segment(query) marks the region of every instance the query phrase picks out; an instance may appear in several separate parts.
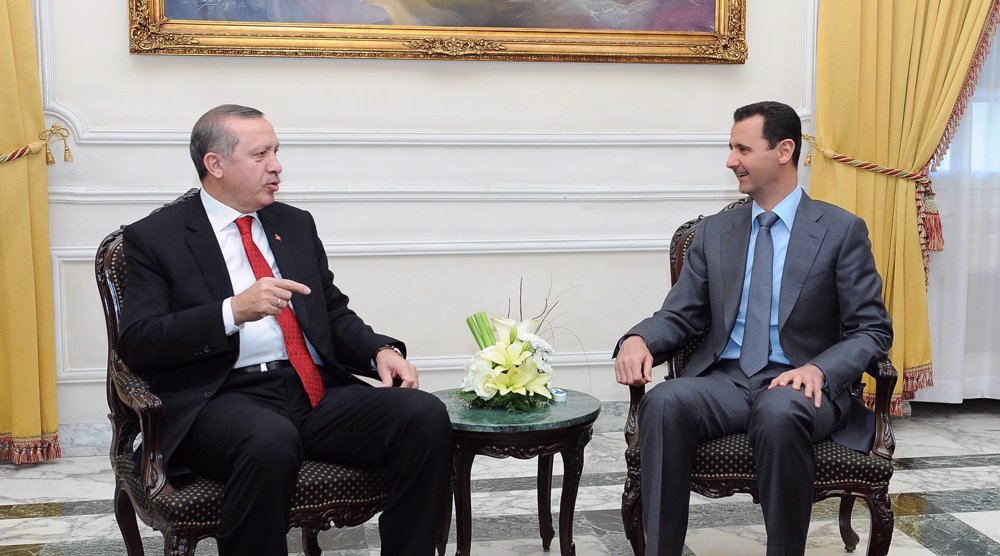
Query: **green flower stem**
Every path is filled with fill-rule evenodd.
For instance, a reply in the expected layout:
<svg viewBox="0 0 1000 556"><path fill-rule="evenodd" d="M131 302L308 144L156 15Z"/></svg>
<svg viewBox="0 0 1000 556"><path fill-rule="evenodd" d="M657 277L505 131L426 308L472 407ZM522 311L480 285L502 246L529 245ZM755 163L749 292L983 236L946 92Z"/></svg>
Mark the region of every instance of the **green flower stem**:
<svg viewBox="0 0 1000 556"><path fill-rule="evenodd" d="M476 315L472 315L467 317L466 321L472 333L477 344L480 349L484 349L486 346L483 337L479 328L479 324L477 320Z"/></svg>
<svg viewBox="0 0 1000 556"><path fill-rule="evenodd" d="M484 340L488 342L486 347L495 345L497 342L488 318L485 312L477 312L474 316L479 325L481 334L482 333Z"/></svg>

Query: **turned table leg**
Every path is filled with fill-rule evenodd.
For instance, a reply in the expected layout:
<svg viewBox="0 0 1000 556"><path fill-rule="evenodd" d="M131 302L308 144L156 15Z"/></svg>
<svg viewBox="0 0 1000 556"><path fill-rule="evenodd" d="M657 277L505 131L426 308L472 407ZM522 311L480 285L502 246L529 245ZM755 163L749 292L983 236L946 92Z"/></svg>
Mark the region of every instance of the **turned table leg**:
<svg viewBox="0 0 1000 556"><path fill-rule="evenodd" d="M472 528L471 503L471 471L475 453L463 446L456 446L454 454L454 479L453 483L455 503L457 556L469 556L471 548Z"/></svg>
<svg viewBox="0 0 1000 556"><path fill-rule="evenodd" d="M551 542L555 534L552 524L551 505L551 493L553 462L553 455L539 455L538 462L537 491L539 516L539 531L542 542L543 549L548 552L551 546Z"/></svg>

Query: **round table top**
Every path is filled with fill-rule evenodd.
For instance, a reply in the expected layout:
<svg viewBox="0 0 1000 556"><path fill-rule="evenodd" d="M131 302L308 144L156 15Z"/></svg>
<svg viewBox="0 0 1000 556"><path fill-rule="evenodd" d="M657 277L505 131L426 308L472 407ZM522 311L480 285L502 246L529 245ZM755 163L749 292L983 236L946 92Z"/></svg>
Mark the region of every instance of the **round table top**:
<svg viewBox="0 0 1000 556"><path fill-rule="evenodd" d="M446 405L454 431L485 432L509 432L514 433L558 429L584 423L593 423L601 411L601 402L596 398L585 393L566 389L566 401L550 403L548 407L523 412L492 409L474 409L469 407L468 403L455 395L458 389L451 389L434 392Z"/></svg>

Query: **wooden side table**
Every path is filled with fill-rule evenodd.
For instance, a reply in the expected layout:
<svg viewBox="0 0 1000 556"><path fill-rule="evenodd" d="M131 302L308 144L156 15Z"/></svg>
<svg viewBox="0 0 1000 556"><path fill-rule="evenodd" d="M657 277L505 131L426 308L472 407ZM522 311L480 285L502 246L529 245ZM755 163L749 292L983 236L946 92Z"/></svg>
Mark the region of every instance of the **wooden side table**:
<svg viewBox="0 0 1000 556"><path fill-rule="evenodd" d="M600 400L584 393L568 390L566 401L553 403L546 409L518 412L469 408L466 402L455 396L456 388L433 393L446 404L452 423L455 446L453 465L453 483L456 514L457 556L470 555L472 524L471 501L471 470L474 458L478 454L499 458L514 457L520 459L538 458L537 486L539 510L539 528L543 548L548 552L554 535L551 512L551 494L553 455L560 452L563 460L564 476L559 519L560 547L562 556L576 555L572 537L572 525L577 493L582 473L585 447L593 435L592 427L600 412ZM437 550L443 556L447 542L451 511L447 509Z"/></svg>

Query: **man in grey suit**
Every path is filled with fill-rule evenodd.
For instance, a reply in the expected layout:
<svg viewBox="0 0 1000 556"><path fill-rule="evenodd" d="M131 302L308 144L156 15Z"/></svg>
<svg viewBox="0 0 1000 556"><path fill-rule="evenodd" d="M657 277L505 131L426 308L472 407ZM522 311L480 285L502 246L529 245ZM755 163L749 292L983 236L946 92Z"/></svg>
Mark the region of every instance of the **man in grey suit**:
<svg viewBox="0 0 1000 556"><path fill-rule="evenodd" d="M728 434L747 431L755 453L761 504L767 529L767 555L803 554L810 517L815 469L813 443L828 438L855 450L868 451L874 436L874 415L850 395L850 389L870 363L886 355L892 339L891 323L881 298L882 282L875 267L865 222L838 207L810 199L798 185L797 164L801 148L801 122L792 107L776 102L762 102L739 108L734 115L727 166L736 174L740 191L754 199L752 204L704 218L688 250L681 276L666 298L661 309L628 331L617 344L615 370L619 384L642 385L652 381L652 367L697 336L706 335L680 377L658 384L645 395L639 408L643 519L647 538L647 555L680 555L687 529L690 475L698 443Z"/></svg>

